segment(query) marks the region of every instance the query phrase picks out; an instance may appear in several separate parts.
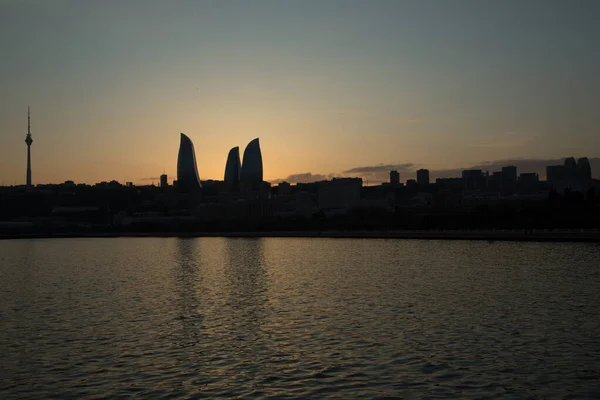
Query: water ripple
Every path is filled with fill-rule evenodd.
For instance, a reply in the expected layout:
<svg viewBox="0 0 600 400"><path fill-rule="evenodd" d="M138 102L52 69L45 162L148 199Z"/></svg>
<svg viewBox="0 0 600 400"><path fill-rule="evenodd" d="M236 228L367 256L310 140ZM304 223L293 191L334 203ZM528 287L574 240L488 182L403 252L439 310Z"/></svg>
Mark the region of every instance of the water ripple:
<svg viewBox="0 0 600 400"><path fill-rule="evenodd" d="M600 269L597 262L599 246L591 244L511 243L329 239L177 239L118 239L28 240L0 242L0 399L78 398L183 398L368 398L385 399L408 398L600 398Z"/></svg>

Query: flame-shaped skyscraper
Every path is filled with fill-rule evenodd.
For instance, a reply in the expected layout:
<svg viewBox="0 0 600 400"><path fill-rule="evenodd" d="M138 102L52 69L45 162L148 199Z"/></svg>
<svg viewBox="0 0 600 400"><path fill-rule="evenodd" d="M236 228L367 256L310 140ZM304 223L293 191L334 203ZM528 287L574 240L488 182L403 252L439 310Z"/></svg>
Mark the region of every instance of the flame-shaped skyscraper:
<svg viewBox="0 0 600 400"><path fill-rule="evenodd" d="M249 143L245 149L244 152L240 177L241 184L249 189L254 191L259 189L263 179L263 167L261 150L258 137Z"/></svg>
<svg viewBox="0 0 600 400"><path fill-rule="evenodd" d="M229 151L226 163L224 178L224 182L227 190L232 191L237 191L239 187L241 168L241 163L240 158L239 147L235 146Z"/></svg>
<svg viewBox="0 0 600 400"><path fill-rule="evenodd" d="M177 163L177 183L180 190L181 191L188 194L199 194L202 187L198 173L193 142L192 142L190 138L183 133L181 133L180 144Z"/></svg>

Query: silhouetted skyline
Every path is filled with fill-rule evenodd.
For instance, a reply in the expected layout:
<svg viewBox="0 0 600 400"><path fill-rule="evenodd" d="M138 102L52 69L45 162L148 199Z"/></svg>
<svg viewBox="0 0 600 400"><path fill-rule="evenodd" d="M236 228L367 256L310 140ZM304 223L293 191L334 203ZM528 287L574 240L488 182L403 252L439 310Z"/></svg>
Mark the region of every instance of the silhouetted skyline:
<svg viewBox="0 0 600 400"><path fill-rule="evenodd" d="M399 164L383 164L353 168L339 173L323 174L302 173L290 175L283 179L275 179L267 182L274 184L284 182L293 184L317 182L339 178L359 178L364 179L366 185L376 185L387 182L390 171L394 173L402 172L403 179L398 181L409 183L413 181L422 184L429 184L431 171L435 179L464 177L465 170L470 170L490 172L501 169L512 168L515 173L520 169L522 173L536 175L544 180L551 180L548 174L555 165L560 168L574 164L577 168L581 168L573 156L554 160L534 160L520 159L489 162L467 168L432 171L425 169L420 165L411 163ZM231 148L228 153L223 180L231 189L237 192L240 188L240 183L252 186L257 190L263 180L263 170L262 155L258 138L251 140L245 149L246 173L242 167L238 146ZM185 133L180 133L180 143L177 160L177 177L180 182L180 187L186 192L200 192L202 185L198 171L195 151L192 140ZM31 170L31 152L30 148L33 141L31 135L30 110L28 106L26 142L27 146L27 159L26 186L31 187L36 185L32 183ZM600 164L600 158L589 159L583 156L586 172L589 180L598 176L598 168ZM168 186L168 175L164 173L157 177L145 178L146 180L159 181L161 186ZM21 185L15 181L14 186ZM43 181L42 185L51 183ZM78 182L90 184L94 182Z"/></svg>
<svg viewBox="0 0 600 400"><path fill-rule="evenodd" d="M461 170L500 160L556 160L566 156L589 157L595 175L600 149L596 106L600 101L600 59L595 38L600 37L600 3L596 1L464 1L460 3L409 1L197 2L108 1L104 2L0 0L0 35L3 51L0 79L4 93L0 100L0 184L23 183L25 109L29 104L36 113L34 183L95 182L114 179L139 183L157 179L163 168L170 177L176 177L177 133L186 131L203 152L197 163L203 179L222 179L224 156L234 143L242 143L249 137L262 137L266 181L298 176L345 175L343 171L363 171L382 165L414 165L414 169L427 168L435 180L437 171ZM363 172L364 181L376 179ZM535 171L519 166L521 172Z"/></svg>

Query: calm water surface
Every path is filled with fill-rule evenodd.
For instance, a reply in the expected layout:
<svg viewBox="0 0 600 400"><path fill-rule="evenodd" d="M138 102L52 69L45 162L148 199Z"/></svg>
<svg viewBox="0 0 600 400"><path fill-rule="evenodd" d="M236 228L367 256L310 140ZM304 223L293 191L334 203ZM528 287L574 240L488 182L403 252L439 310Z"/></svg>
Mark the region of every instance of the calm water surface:
<svg viewBox="0 0 600 400"><path fill-rule="evenodd" d="M337 239L122 238L0 241L0 398L226 398L596 398L600 398L600 246L591 244L510 243Z"/></svg>

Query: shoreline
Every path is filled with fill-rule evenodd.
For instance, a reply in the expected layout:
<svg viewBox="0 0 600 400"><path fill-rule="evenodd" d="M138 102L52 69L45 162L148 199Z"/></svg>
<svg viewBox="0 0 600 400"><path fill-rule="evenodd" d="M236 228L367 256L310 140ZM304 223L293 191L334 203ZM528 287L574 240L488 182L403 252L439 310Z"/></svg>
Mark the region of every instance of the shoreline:
<svg viewBox="0 0 600 400"><path fill-rule="evenodd" d="M45 233L31 234L0 234L0 240L34 239L85 238L113 238L128 237L132 238L149 237L159 238L174 237L182 238L205 237L250 238L312 238L379 239L430 240L464 240L507 241L536 242L577 242L600 243L600 230L584 231L580 230L570 231L535 231L531 232L517 231L486 230L478 231L441 231L410 230L406 231L292 231L233 232L94 232L84 233L78 232L49 234Z"/></svg>

